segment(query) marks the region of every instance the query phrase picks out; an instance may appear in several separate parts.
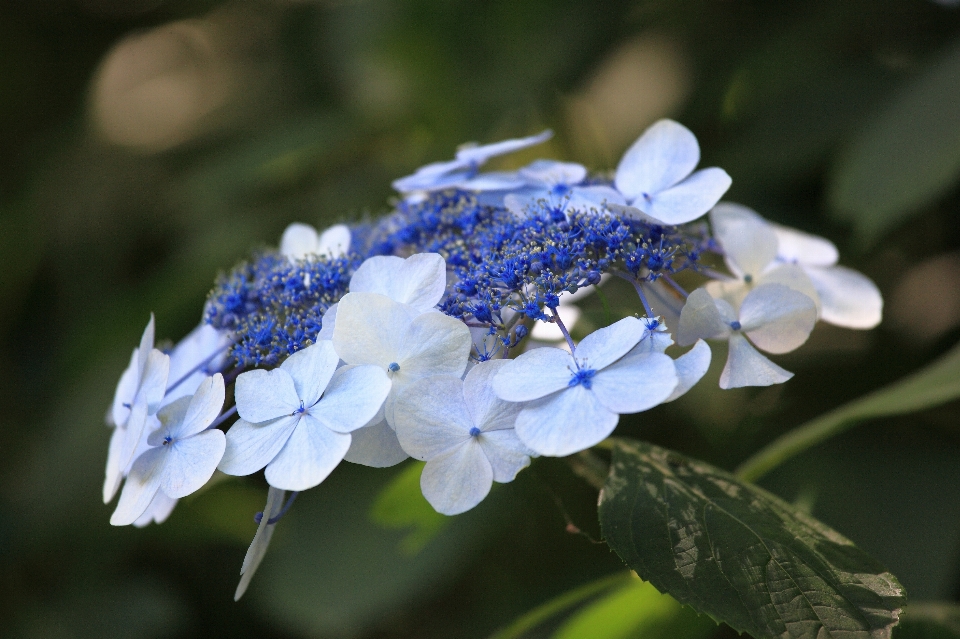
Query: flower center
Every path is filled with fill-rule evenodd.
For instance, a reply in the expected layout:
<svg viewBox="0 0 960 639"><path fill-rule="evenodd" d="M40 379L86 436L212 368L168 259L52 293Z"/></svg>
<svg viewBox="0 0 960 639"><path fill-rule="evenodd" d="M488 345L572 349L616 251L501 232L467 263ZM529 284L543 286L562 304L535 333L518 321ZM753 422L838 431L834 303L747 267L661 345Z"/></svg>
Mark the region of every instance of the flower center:
<svg viewBox="0 0 960 639"><path fill-rule="evenodd" d="M568 387L573 387L579 385L583 385L586 389L590 389L592 386L592 378L596 375L596 370L581 368L574 371L572 377L568 383Z"/></svg>
<svg viewBox="0 0 960 639"><path fill-rule="evenodd" d="M478 437L481 433L480 429L475 426L469 430L469 435L472 437Z"/></svg>
<svg viewBox="0 0 960 639"><path fill-rule="evenodd" d="M392 362L387 367L390 372L395 373L399 372L400 370L400 365L396 362Z"/></svg>
<svg viewBox="0 0 960 639"><path fill-rule="evenodd" d="M730 322L730 327L735 331L740 331L742 327L741 323L740 322L735 320L735 321Z"/></svg>

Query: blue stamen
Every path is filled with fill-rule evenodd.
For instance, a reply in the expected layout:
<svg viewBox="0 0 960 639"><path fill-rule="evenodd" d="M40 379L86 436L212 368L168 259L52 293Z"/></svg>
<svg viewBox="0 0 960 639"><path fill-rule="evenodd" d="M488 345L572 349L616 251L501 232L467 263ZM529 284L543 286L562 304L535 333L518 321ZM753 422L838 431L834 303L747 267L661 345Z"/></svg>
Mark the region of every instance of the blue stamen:
<svg viewBox="0 0 960 639"><path fill-rule="evenodd" d="M481 433L480 429L474 426L469 431L469 435L472 437L478 437Z"/></svg>
<svg viewBox="0 0 960 639"><path fill-rule="evenodd" d="M740 331L742 327L741 323L740 322L735 320L735 321L730 322L730 327L735 331Z"/></svg>
<svg viewBox="0 0 960 639"><path fill-rule="evenodd" d="M583 387L589 390L592 386L592 378L596 375L596 370L592 369L578 368L573 374L568 384L568 387L573 387L579 385L585 386Z"/></svg>
<svg viewBox="0 0 960 639"><path fill-rule="evenodd" d="M400 370L400 365L396 362L392 362L387 367L390 372L395 373L399 372Z"/></svg>
<svg viewBox="0 0 960 639"><path fill-rule="evenodd" d="M164 436L162 445L166 446L166 445L170 444L173 440L174 439L170 436Z"/></svg>

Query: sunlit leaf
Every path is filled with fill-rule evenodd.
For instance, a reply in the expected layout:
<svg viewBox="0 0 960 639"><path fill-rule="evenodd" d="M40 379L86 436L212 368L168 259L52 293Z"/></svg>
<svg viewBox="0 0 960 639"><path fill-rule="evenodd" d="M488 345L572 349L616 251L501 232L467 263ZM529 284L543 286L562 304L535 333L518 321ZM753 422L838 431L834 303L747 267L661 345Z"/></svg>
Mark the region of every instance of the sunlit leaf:
<svg viewBox="0 0 960 639"><path fill-rule="evenodd" d="M960 46L955 44L939 57L930 62L925 73L904 87L875 119L869 123L839 160L830 179L829 199L838 216L853 223L864 242L869 242L941 196L955 184L960 176Z"/></svg>
<svg viewBox="0 0 960 639"><path fill-rule="evenodd" d="M896 639L960 639L960 606L951 602L924 602L911 604L903 613L901 623L893 634Z"/></svg>
<svg viewBox="0 0 960 639"><path fill-rule="evenodd" d="M957 345L940 358L924 368L892 384L829 412L792 430L776 440L744 462L737 470L737 476L750 481L754 481L789 458L847 429L863 419L905 414L937 406L960 397L960 345Z"/></svg>
<svg viewBox="0 0 960 639"><path fill-rule="evenodd" d="M714 467L646 443L615 440L610 474L601 495L599 510L602 531L608 543L629 566L658 589L737 630L758 637L808 637L841 636L847 639L878 639L889 636L906 598L903 589L892 574L838 533L767 492Z"/></svg>
<svg viewBox="0 0 960 639"><path fill-rule="evenodd" d="M549 624L563 618L574 610L604 593L617 592L634 580L630 572L623 572L607 576L581 586L563 594L531 610L494 635L489 639L523 639L540 630Z"/></svg>
<svg viewBox="0 0 960 639"><path fill-rule="evenodd" d="M633 578L628 584L593 602L562 625L551 639L584 639L588 637L601 637L605 639L698 639L708 637L717 630L717 624L708 617L698 615L689 607L680 605L672 596L661 594L648 582Z"/></svg>

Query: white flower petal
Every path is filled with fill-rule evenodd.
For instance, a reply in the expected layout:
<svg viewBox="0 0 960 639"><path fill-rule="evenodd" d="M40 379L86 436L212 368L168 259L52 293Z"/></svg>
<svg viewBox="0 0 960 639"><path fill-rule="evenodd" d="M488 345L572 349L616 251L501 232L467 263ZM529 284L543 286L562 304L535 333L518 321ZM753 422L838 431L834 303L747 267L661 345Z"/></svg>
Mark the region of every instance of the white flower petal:
<svg viewBox="0 0 960 639"><path fill-rule="evenodd" d="M530 465L530 452L517 436L513 428L508 429L485 431L477 437L477 441L487 457L493 472L493 480L502 483L513 481L520 470Z"/></svg>
<svg viewBox="0 0 960 639"><path fill-rule="evenodd" d="M145 375L145 371L147 364L147 358L153 349L155 341L155 318L152 312L148 323L141 337L140 343L137 352L137 379L141 386Z"/></svg>
<svg viewBox="0 0 960 639"><path fill-rule="evenodd" d="M651 217L664 223L672 225L681 224L697 219L711 209L728 190L732 182L731 178L722 168L710 167L696 172L677 185L652 195L650 199L641 197L633 202L635 206Z"/></svg>
<svg viewBox="0 0 960 639"><path fill-rule="evenodd" d="M280 252L283 256L293 259L304 259L309 256L317 254L319 241L317 230L313 226L300 223L293 223L286 228L282 236L280 244Z"/></svg>
<svg viewBox="0 0 960 639"><path fill-rule="evenodd" d="M311 416L326 427L335 432L347 433L365 426L380 410L391 388L391 382L387 374L382 368L373 365L345 366L335 372L319 403L309 409Z"/></svg>
<svg viewBox="0 0 960 639"><path fill-rule="evenodd" d="M145 437L146 426L148 419L146 404L138 403L133 406L125 430L125 434L120 443L118 450L117 466L122 472L127 470L134 460L141 442Z"/></svg>
<svg viewBox="0 0 960 639"><path fill-rule="evenodd" d="M170 403L178 398L194 394L199 386L210 373L222 369L226 363L227 349L232 343L228 331L218 330L205 323L197 327L176 345L170 354L170 366L166 393L160 406Z"/></svg>
<svg viewBox="0 0 960 639"><path fill-rule="evenodd" d="M772 224L778 240L778 258L784 261L797 263L806 266L814 266L827 267L836 264L839 258L839 252L836 246L827 239L788 227Z"/></svg>
<svg viewBox="0 0 960 639"><path fill-rule="evenodd" d="M748 275L754 279L758 278L777 257L778 241L773 226L747 207L731 203L722 203L714 207L710 214L710 220L714 235L724 252L727 265L738 278Z"/></svg>
<svg viewBox="0 0 960 639"><path fill-rule="evenodd" d="M680 346L687 346L701 339L724 337L730 333L730 327L725 323L714 299L706 290L701 288L696 290L689 295L681 312L680 319L678 324L677 341Z"/></svg>
<svg viewBox="0 0 960 639"><path fill-rule="evenodd" d="M195 492L208 482L225 452L226 440L224 434L215 428L172 443L166 446L168 458L161 481L161 490L170 497L181 498Z"/></svg>
<svg viewBox="0 0 960 639"><path fill-rule="evenodd" d="M131 410L126 404L132 404L137 391L139 381L138 374L138 350L134 349L128 366L123 372L118 383L108 417L108 424L115 426L124 426Z"/></svg>
<svg viewBox="0 0 960 639"><path fill-rule="evenodd" d="M172 429L169 434L175 439L181 439L199 433L208 427L219 415L225 399L225 391L223 377L219 372L213 376L207 378L199 387L190 401L182 421L178 426Z"/></svg>
<svg viewBox="0 0 960 639"><path fill-rule="evenodd" d="M160 446L166 437L173 437L182 424L186 415L191 402L192 397L189 396L178 399L165 406L158 411L155 417L160 421L161 427L148 434L147 439L147 444L152 447L156 446Z"/></svg>
<svg viewBox="0 0 960 639"><path fill-rule="evenodd" d="M743 331L757 347L765 351L776 354L789 352L797 348L806 341L817 320L817 311L813 300L803 294L779 284L765 284L756 288L744 299L740 312L740 320Z"/></svg>
<svg viewBox="0 0 960 639"><path fill-rule="evenodd" d="M856 329L868 329L877 326L882 318L883 301L880 291L870 279L855 270L840 266L822 268L808 265L805 270L811 279L820 299L821 305L821 319L834 325Z"/></svg>
<svg viewBox="0 0 960 639"><path fill-rule="evenodd" d="M698 340L692 349L674 361L678 379L677 386L664 403L676 400L692 388L703 376L708 370L712 356L711 350L708 344L702 340Z"/></svg>
<svg viewBox="0 0 960 639"><path fill-rule="evenodd" d="M537 453L548 456L564 456L583 450L600 442L612 433L618 422L619 416L602 405L596 395L581 385L576 385L525 405L516 421L516 434L526 446Z"/></svg>
<svg viewBox="0 0 960 639"><path fill-rule="evenodd" d="M461 321L440 313L425 313L414 319L405 333L399 350L397 362L400 366L399 374L393 378L407 381L431 375L450 375L461 377L466 368L472 343L472 339L468 327Z"/></svg>
<svg viewBox="0 0 960 639"><path fill-rule="evenodd" d="M611 187L600 185L575 187L571 191L569 200L566 207L566 211L579 211L584 212L596 209L599 213L608 205L616 204L625 205L626 201L622 194Z"/></svg>
<svg viewBox="0 0 960 639"><path fill-rule="evenodd" d="M507 401L518 402L533 400L546 396L559 390L567 388L575 368L575 362L569 353L561 349L549 347L528 350L506 364L494 377L493 390L498 397Z"/></svg>
<svg viewBox="0 0 960 639"><path fill-rule="evenodd" d="M300 421L300 415L290 415L254 425L240 418L226 434L226 448L218 467L224 473L238 476L249 475L263 468L277 456Z"/></svg>
<svg viewBox="0 0 960 639"><path fill-rule="evenodd" d="M143 375L140 381L140 386L137 395L137 401L142 401L146 403L149 415L155 413L164 397L167 384L170 366L170 357L158 350L154 349L149 352L147 357Z"/></svg>
<svg viewBox="0 0 960 639"><path fill-rule="evenodd" d="M318 422L309 414L305 414L276 458L266 467L265 476L270 485L284 490L299 491L311 488L321 483L340 462L350 447L351 438L349 434L335 433Z"/></svg>
<svg viewBox="0 0 960 639"><path fill-rule="evenodd" d="M549 187L560 184L567 185L580 184L587 176L587 169L582 165L575 163L563 162L552 160L545 160L541 159L533 162L525 167L519 169L518 174L532 184Z"/></svg>
<svg viewBox="0 0 960 639"><path fill-rule="evenodd" d="M162 524L169 516L179 500L167 496L162 490L158 490L145 511L133 524L136 528L142 528L152 523Z"/></svg>
<svg viewBox="0 0 960 639"><path fill-rule="evenodd" d="M337 321L334 331L333 343L340 358L348 364L374 364L385 368L396 359L404 335L418 313L416 309L396 302L381 294L350 292L340 300L337 312Z"/></svg>
<svg viewBox="0 0 960 639"><path fill-rule="evenodd" d="M756 283L757 285L768 284L781 284L805 295L811 299L817 307L819 314L820 306L820 298L812 280L801 266L794 264L781 264L763 274Z"/></svg>
<svg viewBox="0 0 960 639"><path fill-rule="evenodd" d="M791 378L793 374L778 366L757 351L742 335L736 333L730 336L728 358L720 378L719 386L723 389L736 388L750 386L767 386L784 382Z"/></svg>
<svg viewBox="0 0 960 639"><path fill-rule="evenodd" d="M364 261L351 278L350 292L381 293L396 302L410 305L422 312L432 309L438 304L445 291L447 278L445 260L437 253L425 253L411 256L405 260L394 256L374 256Z"/></svg>
<svg viewBox="0 0 960 639"><path fill-rule="evenodd" d="M341 257L349 252L351 241L351 233L348 226L342 224L338 224L330 227L321 234L317 243L317 253L335 258Z"/></svg>
<svg viewBox="0 0 960 639"><path fill-rule="evenodd" d="M636 413L647 410L664 402L677 386L678 378L673 360L664 354L647 352L647 353L630 354L611 366L597 372L591 381L591 391L606 408L618 414Z"/></svg>
<svg viewBox="0 0 960 639"><path fill-rule="evenodd" d="M553 132L548 129L538 134L522 138L510 139L481 146L473 145L462 145L456 154L457 161L479 165L484 163L490 158L510 153L543 143L553 137Z"/></svg>
<svg viewBox="0 0 960 639"><path fill-rule="evenodd" d="M418 380L408 385L398 395L394 408L394 426L401 446L410 455L421 460L429 460L471 439L470 430L476 426L467 408L463 394L463 383L458 377L446 376L433 376Z"/></svg>
<svg viewBox="0 0 960 639"><path fill-rule="evenodd" d="M456 515L471 509L481 502L488 494L492 485L493 473L490 463L479 444L472 439L451 450L428 461L422 473L420 484L424 496L437 512L448 515Z"/></svg>
<svg viewBox="0 0 960 639"><path fill-rule="evenodd" d="M615 182L617 189L630 199L641 197L643 193L652 194L668 188L681 181L693 171L700 159L699 146L693 132L675 121L664 119L652 124L626 152L617 167Z"/></svg>
<svg viewBox="0 0 960 639"><path fill-rule="evenodd" d="M401 447L395 432L382 417L374 422L363 427L351 433L352 440L351 445L344 459L349 462L366 466L378 468L391 467L409 458L409 456Z"/></svg>
<svg viewBox="0 0 960 639"><path fill-rule="evenodd" d="M584 367L599 370L606 367L619 359L633 348L644 337L645 327L640 320L634 317L626 317L609 326L600 329L588 335L577 345L575 353L576 360Z"/></svg>
<svg viewBox="0 0 960 639"><path fill-rule="evenodd" d="M509 360L498 359L481 362L472 368L463 381L463 397L472 422L483 432L513 428L517 415L522 407L521 403L502 400L496 395L493 388L493 380L502 369L509 364Z"/></svg>
<svg viewBox="0 0 960 639"><path fill-rule="evenodd" d="M339 303L334 303L323 313L322 317L321 328L317 336L316 341L327 340L333 340L338 304Z"/></svg>
<svg viewBox="0 0 960 639"><path fill-rule="evenodd" d="M292 380L299 400L307 407L312 406L320 398L336 369L340 359L335 350L332 341L320 341L291 355L281 364L280 369L287 372Z"/></svg>
<svg viewBox="0 0 960 639"><path fill-rule="evenodd" d="M292 378L286 370L282 368L269 371L257 369L243 373L237 378L235 386L235 399L239 416L250 423L259 423L290 415L300 407L300 400Z"/></svg>
<svg viewBox="0 0 960 639"><path fill-rule="evenodd" d="M105 478L103 488L103 501L105 504L110 502L116 494L123 479L123 472L124 468L121 464L122 452L127 435L127 431L125 427L116 427L112 433L108 448L108 453L105 472Z"/></svg>
<svg viewBox="0 0 960 639"><path fill-rule="evenodd" d="M154 448L146 452L135 461L128 476L116 508L110 519L111 525L119 526L132 524L146 511L160 487L166 459L165 451L160 448Z"/></svg>
<svg viewBox="0 0 960 639"><path fill-rule="evenodd" d="M235 593L235 601L239 600L246 591L268 548L276 523L270 524L269 520L277 516L282 511L286 492L271 486L268 491L268 497L256 532L252 542L244 558L240 572L242 576Z"/></svg>

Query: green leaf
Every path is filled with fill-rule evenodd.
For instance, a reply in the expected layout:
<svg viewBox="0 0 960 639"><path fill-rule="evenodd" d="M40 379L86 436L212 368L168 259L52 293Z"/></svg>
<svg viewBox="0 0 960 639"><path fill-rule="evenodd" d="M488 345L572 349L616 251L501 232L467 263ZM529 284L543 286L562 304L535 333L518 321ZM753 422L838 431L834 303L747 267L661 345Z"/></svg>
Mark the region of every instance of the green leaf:
<svg viewBox="0 0 960 639"><path fill-rule="evenodd" d="M829 412L788 432L746 460L735 472L743 480L754 481L788 459L819 443L848 429L858 422L870 418L907 414L913 412L937 406L960 397L960 343L939 359L920 370L894 383Z"/></svg>
<svg viewBox="0 0 960 639"><path fill-rule="evenodd" d="M395 530L413 529L400 541L400 550L408 555L416 554L445 527L450 523L451 519L437 512L423 497L420 485L420 477L425 464L421 462L414 462L397 475L379 494L371 509L370 516L373 521L386 529Z"/></svg>
<svg viewBox="0 0 960 639"><path fill-rule="evenodd" d="M602 530L607 542L638 575L685 604L754 637L842 637L846 639L878 639L889 637L906 597L896 578L840 534L758 487L739 480L724 471L646 443L614 440L611 470L600 498L599 511Z"/></svg>
<svg viewBox="0 0 960 639"><path fill-rule="evenodd" d="M960 606L950 602L924 602L911 604L903 613L901 623L894 633L895 639L960 639Z"/></svg>
<svg viewBox="0 0 960 639"><path fill-rule="evenodd" d="M648 582L633 578L624 586L590 604L567 621L552 635L552 639L583 639L589 637L601 637L605 639L698 639L708 637L717 630L717 626L710 618L696 614L690 607L683 606L670 596L662 594Z"/></svg>
<svg viewBox="0 0 960 639"><path fill-rule="evenodd" d="M830 179L828 196L837 216L854 224L864 243L870 243L882 233L936 200L952 187L960 176L960 45L954 44L941 56L931 62L923 74L905 87L861 133L839 160Z"/></svg>
<svg viewBox="0 0 960 639"><path fill-rule="evenodd" d="M490 639L523 639L531 632L539 629L546 624L565 614L602 593L608 592L632 581L631 573L624 572L604 577L574 589L547 602L528 612L516 620L509 626L493 635Z"/></svg>

